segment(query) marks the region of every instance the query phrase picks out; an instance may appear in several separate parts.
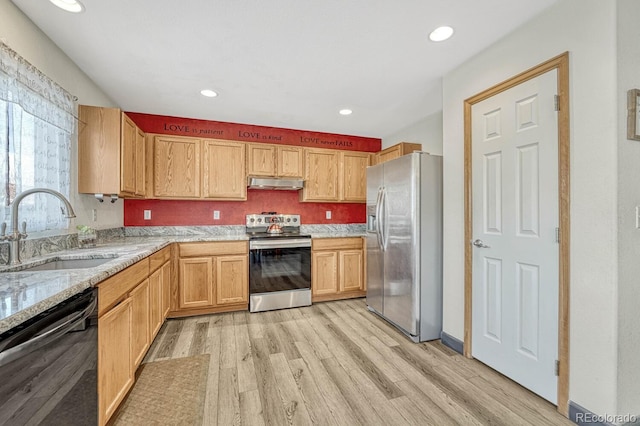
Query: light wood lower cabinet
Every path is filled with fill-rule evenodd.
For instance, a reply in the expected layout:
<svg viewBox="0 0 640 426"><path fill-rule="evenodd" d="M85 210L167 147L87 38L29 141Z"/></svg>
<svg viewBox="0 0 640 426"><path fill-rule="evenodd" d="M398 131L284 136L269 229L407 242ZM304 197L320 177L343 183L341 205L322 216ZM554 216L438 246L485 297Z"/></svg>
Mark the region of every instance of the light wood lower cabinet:
<svg viewBox="0 0 640 426"><path fill-rule="evenodd" d="M347 298L360 297L365 295L364 262L364 250L363 239L359 237L352 237L348 238L338 238L316 239L312 240L312 301L318 301L333 300Z"/></svg>
<svg viewBox="0 0 640 426"><path fill-rule="evenodd" d="M162 267L151 274L148 281L149 291L149 340L152 341L161 327L164 321L163 302L163 282Z"/></svg>
<svg viewBox="0 0 640 426"><path fill-rule="evenodd" d="M198 258L192 258L180 259L179 263L180 275L179 281L180 283L180 309L193 308L210 307L214 306L213 269L213 257L200 257Z"/></svg>
<svg viewBox="0 0 640 426"><path fill-rule="evenodd" d="M323 251L313 252L312 257L312 296L317 296L329 294L334 294L338 292L339 285L338 270L338 251L328 250L330 251Z"/></svg>
<svg viewBox="0 0 640 426"><path fill-rule="evenodd" d="M116 410L133 384L134 376L132 353L132 337L131 333L132 315L132 300L128 298L99 318L98 323L98 387L99 409L99 424L104 425Z"/></svg>
<svg viewBox="0 0 640 426"><path fill-rule="evenodd" d="M150 345L150 330L149 332L150 315L149 280L147 279L131 291L130 295L132 315L131 326L131 349L134 369L138 367L142 361Z"/></svg>
<svg viewBox="0 0 640 426"><path fill-rule="evenodd" d="M171 276L170 248L168 247L157 252L98 284L98 366L99 424L104 426L115 412L134 382L136 369L142 362L153 340L163 323L169 309Z"/></svg>
<svg viewBox="0 0 640 426"><path fill-rule="evenodd" d="M162 283L162 314L163 320L167 318L171 305L171 291L172 287L171 272L171 262L167 262L161 267Z"/></svg>
<svg viewBox="0 0 640 426"><path fill-rule="evenodd" d="M228 242L184 243L179 245L180 259L179 257L178 304L177 309L171 312L171 316L182 316L195 314L247 309L248 301L248 243L244 241Z"/></svg>
<svg viewBox="0 0 640 426"><path fill-rule="evenodd" d="M234 256L221 256L215 258L215 262L216 306L243 303L248 303L248 255L236 255Z"/></svg>

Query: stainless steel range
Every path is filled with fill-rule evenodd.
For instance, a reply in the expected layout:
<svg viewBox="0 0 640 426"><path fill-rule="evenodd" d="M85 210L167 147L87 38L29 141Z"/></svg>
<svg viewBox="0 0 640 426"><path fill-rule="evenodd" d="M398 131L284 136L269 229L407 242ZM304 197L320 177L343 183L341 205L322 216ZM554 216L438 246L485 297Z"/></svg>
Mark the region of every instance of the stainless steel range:
<svg viewBox="0 0 640 426"><path fill-rule="evenodd" d="M311 305L311 236L300 234L300 215L293 215L277 214L273 212L265 212L261 214L246 215L246 230L249 236L249 277L250 299L249 306L250 312L256 312Z"/></svg>

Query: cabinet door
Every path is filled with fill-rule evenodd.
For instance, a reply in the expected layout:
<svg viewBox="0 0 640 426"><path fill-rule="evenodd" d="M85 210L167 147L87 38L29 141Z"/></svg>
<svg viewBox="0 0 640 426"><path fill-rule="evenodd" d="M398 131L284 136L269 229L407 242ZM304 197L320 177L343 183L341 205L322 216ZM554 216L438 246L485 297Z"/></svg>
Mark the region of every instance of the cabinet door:
<svg viewBox="0 0 640 426"><path fill-rule="evenodd" d="M304 162L303 149L301 148L289 146L277 146L277 176L284 177L293 177L302 178L304 175L304 170L303 166Z"/></svg>
<svg viewBox="0 0 640 426"><path fill-rule="evenodd" d="M145 178L146 174L145 151L145 135L143 131L136 127L136 140L135 171L135 195L141 197L145 195L145 184L146 186Z"/></svg>
<svg viewBox="0 0 640 426"><path fill-rule="evenodd" d="M156 137L154 144L154 157L153 161L154 173L153 181L154 196L158 197L179 198L199 198L201 194L200 187L201 174L200 165L200 153L201 141L197 139Z"/></svg>
<svg viewBox="0 0 640 426"><path fill-rule="evenodd" d="M341 182L341 200L345 201L360 202L366 202L366 169L369 164L370 153L354 152L342 152L341 171L342 175Z"/></svg>
<svg viewBox="0 0 640 426"><path fill-rule="evenodd" d="M364 290L363 270L364 272L363 263L364 259L362 250L347 250L339 252L339 266L340 271L339 288L340 292L359 291Z"/></svg>
<svg viewBox="0 0 640 426"><path fill-rule="evenodd" d="M134 365L134 370L142 361L150 344L150 326L149 328L150 313L149 280L147 279L134 288L130 294L132 317L131 328L131 338L132 336L131 347L132 358Z"/></svg>
<svg viewBox="0 0 640 426"><path fill-rule="evenodd" d="M149 315L150 343L154 339L162 324L164 319L163 312L163 281L162 268L160 268L149 276Z"/></svg>
<svg viewBox="0 0 640 426"><path fill-rule="evenodd" d="M250 176L276 176L276 148L274 145L266 144L247 144L247 159L248 169L247 174Z"/></svg>
<svg viewBox="0 0 640 426"><path fill-rule="evenodd" d="M179 302L180 308L193 308L210 307L214 306L213 285L213 261L212 257L204 257L200 258L188 258L180 259L179 264L180 271L179 286Z"/></svg>
<svg viewBox="0 0 640 426"><path fill-rule="evenodd" d="M162 316L163 320L166 319L167 315L170 310L171 306L171 292L172 288L174 288L171 282L171 266L172 264L170 260L164 264L160 270L162 271Z"/></svg>
<svg viewBox="0 0 640 426"><path fill-rule="evenodd" d="M211 140L204 140L204 171L203 178L204 192L203 196L206 198L229 199L246 200L246 186L247 188L245 165L245 144L241 143Z"/></svg>
<svg viewBox="0 0 640 426"><path fill-rule="evenodd" d="M400 146L394 146L394 147L383 150L378 153L377 164L380 164L393 159L397 158L401 156L401 153Z"/></svg>
<svg viewBox="0 0 640 426"><path fill-rule="evenodd" d="M98 388L99 410L99 424L104 425L115 411L133 384L133 361L131 357L131 328L132 318L131 299L128 298L98 319Z"/></svg>
<svg viewBox="0 0 640 426"><path fill-rule="evenodd" d="M216 305L221 305L243 303L248 303L248 256L244 255L237 255L233 256L220 256L215 258Z"/></svg>
<svg viewBox="0 0 640 426"><path fill-rule="evenodd" d="M338 292L338 252L334 251L324 251L320 252L312 252L312 295L317 296L317 295L334 294Z"/></svg>
<svg viewBox="0 0 640 426"><path fill-rule="evenodd" d="M305 162L305 186L302 193L303 201L338 201L338 180L339 152L334 150L312 149L306 149Z"/></svg>
<svg viewBox="0 0 640 426"><path fill-rule="evenodd" d="M136 193L136 153L137 127L130 118L123 114L122 113L121 126L121 177L121 192L132 195Z"/></svg>

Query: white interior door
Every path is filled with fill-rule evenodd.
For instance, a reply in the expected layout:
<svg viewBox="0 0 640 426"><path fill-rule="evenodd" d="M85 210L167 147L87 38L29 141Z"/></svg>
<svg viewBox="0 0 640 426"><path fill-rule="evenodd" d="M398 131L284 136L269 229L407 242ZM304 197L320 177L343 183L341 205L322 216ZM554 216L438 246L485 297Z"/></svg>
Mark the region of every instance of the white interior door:
<svg viewBox="0 0 640 426"><path fill-rule="evenodd" d="M476 358L553 403L557 403L557 377L555 373L555 363L558 356L558 316L559 248L556 235L559 219L558 190L558 126L554 100L557 92L557 71L553 70L472 106L472 166L473 240L472 329L472 355Z"/></svg>

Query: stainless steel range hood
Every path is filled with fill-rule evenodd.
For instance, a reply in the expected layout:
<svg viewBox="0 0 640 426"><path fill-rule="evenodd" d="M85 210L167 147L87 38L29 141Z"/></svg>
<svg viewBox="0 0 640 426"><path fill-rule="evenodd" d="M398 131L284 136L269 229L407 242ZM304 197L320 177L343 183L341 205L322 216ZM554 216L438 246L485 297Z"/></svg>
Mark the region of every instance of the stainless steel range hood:
<svg viewBox="0 0 640 426"><path fill-rule="evenodd" d="M282 190L298 190L303 188L304 181L302 179L290 178L262 177L248 177L248 188L253 189Z"/></svg>

